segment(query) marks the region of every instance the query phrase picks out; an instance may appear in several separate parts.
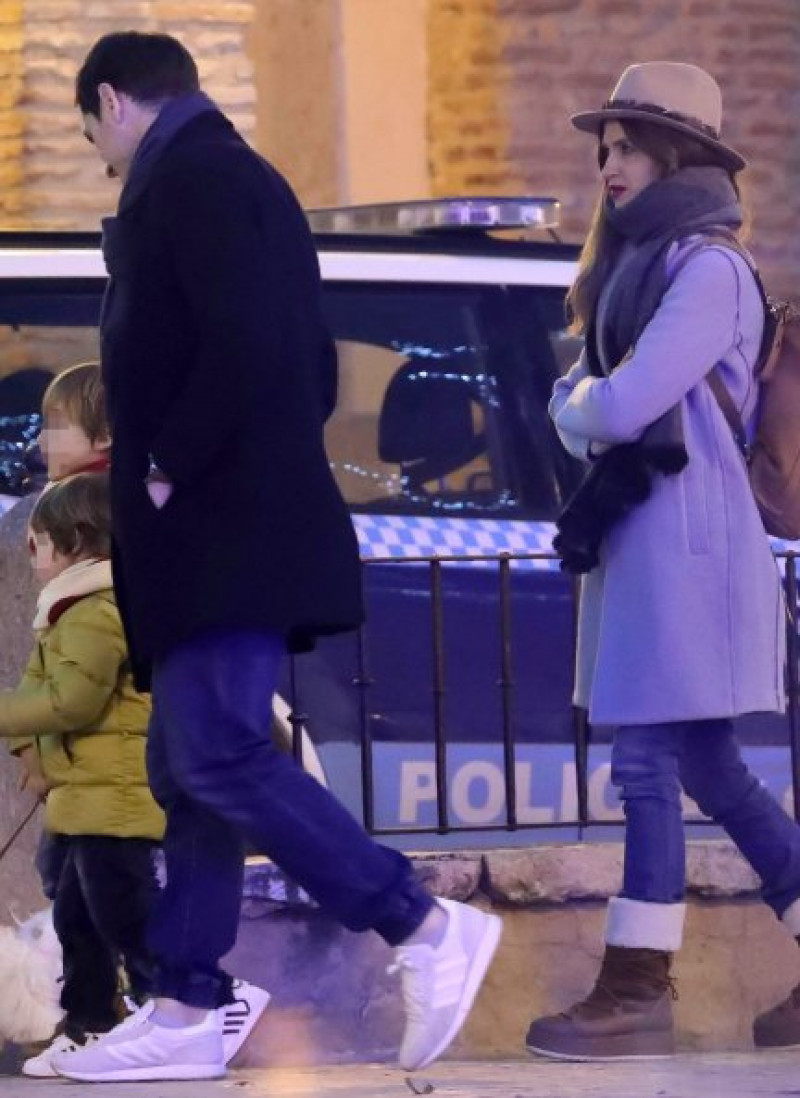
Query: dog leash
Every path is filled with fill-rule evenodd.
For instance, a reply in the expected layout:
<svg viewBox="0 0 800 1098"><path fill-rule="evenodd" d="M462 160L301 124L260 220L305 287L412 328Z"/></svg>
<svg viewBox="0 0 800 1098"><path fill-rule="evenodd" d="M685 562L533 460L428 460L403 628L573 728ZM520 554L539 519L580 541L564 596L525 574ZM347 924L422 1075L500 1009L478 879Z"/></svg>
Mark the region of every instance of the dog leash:
<svg viewBox="0 0 800 1098"><path fill-rule="evenodd" d="M39 803L37 800L30 810L17 826L0 850L0 862L2 860L13 845L21 833L36 813L39 807Z"/></svg>

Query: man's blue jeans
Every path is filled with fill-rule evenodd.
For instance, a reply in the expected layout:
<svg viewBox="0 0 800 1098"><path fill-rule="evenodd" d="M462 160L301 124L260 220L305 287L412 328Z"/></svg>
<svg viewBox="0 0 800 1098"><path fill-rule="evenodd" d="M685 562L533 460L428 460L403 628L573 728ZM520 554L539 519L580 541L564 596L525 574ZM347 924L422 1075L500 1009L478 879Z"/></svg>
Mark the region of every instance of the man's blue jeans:
<svg viewBox="0 0 800 1098"><path fill-rule="evenodd" d="M155 666L152 687L153 711L148 741L148 771L153 793L168 815L164 846L167 882L151 921L150 944L158 962L157 994L211 1009L230 1000L230 979L218 968L218 960L235 944L242 890L245 841L265 854L319 902L322 909L353 931L374 929L394 946L417 930L434 902L414 877L412 866L402 854L376 844L331 794L271 743L272 698L285 648L282 638L268 632L216 631L196 637Z"/></svg>
<svg viewBox="0 0 800 1098"><path fill-rule="evenodd" d="M685 843L680 800L681 785L703 813L722 826L761 879L763 898L779 918L800 895L800 829L743 763L729 719L619 727L613 743L611 780L620 790L626 817L625 863L622 896L629 899L659 903L677 903L683 899L685 888Z"/></svg>

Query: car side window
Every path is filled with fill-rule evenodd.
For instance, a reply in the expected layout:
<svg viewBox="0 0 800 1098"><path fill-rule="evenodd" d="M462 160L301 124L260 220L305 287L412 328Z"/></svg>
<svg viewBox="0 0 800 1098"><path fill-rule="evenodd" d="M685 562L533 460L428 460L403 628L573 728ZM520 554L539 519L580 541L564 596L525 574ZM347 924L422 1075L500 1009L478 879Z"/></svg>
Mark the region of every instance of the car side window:
<svg viewBox="0 0 800 1098"><path fill-rule="evenodd" d="M39 367L24 367L0 377L0 496L18 497L39 487L41 478L37 476L43 468L34 448L41 426L40 409L43 395L53 375L49 370Z"/></svg>
<svg viewBox="0 0 800 1098"><path fill-rule="evenodd" d="M337 407L325 434L331 465L346 499L355 509L455 513L499 506L508 490L503 465L495 445L498 405L496 380L487 366L487 346L481 331L481 293L471 288L450 290L432 286L418 289L356 286L328 290L327 311L339 354L339 393Z"/></svg>
<svg viewBox="0 0 800 1098"><path fill-rule="evenodd" d="M563 292L522 287L510 293L498 285L476 286L341 284L326 287L326 312L339 354L339 393L337 407L325 434L331 466L348 504L356 511L483 517L555 518L565 466L546 409L553 382L560 371L564 337Z"/></svg>
<svg viewBox="0 0 800 1098"><path fill-rule="evenodd" d="M429 361L370 344L339 341L339 400L325 437L333 469L349 504L365 508L432 509L497 498L504 490L499 466L490 456L487 427L491 387L475 361Z"/></svg>

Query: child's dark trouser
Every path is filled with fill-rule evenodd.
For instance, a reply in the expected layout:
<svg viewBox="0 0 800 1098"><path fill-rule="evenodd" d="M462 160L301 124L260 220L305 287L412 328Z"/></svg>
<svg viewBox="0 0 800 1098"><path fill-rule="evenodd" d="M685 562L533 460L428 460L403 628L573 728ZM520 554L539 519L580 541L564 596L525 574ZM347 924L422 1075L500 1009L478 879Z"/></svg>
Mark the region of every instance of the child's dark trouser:
<svg viewBox="0 0 800 1098"><path fill-rule="evenodd" d="M68 848L68 837L43 830L40 837L35 857L35 865L40 878L41 888L46 898L52 903L55 898L61 873Z"/></svg>
<svg viewBox="0 0 800 1098"><path fill-rule="evenodd" d="M81 1032L104 1032L117 1024L118 962L125 967L133 996L140 998L151 993L153 982L153 965L146 943L147 924L152 904L158 891L154 862L155 842L143 839L100 836L62 836L66 849L54 900L54 925L63 950L64 980L60 1003L66 1014L66 1032L79 1037Z"/></svg>

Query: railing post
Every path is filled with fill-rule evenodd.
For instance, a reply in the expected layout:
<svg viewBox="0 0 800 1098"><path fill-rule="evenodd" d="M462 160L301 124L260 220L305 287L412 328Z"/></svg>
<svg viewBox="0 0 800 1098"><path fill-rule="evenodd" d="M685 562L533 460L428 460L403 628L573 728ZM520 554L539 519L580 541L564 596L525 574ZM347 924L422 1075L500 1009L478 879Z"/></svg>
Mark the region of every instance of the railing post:
<svg viewBox="0 0 800 1098"><path fill-rule="evenodd" d="M289 701L290 711L287 718L292 730L292 753L295 760L302 768L304 764L302 737L302 730L308 720L308 716L302 712L298 713L297 659L296 655L291 655L289 661L290 689L290 697Z"/></svg>
<svg viewBox="0 0 800 1098"><path fill-rule="evenodd" d="M796 820L800 821L800 721L798 711L800 700L798 696L798 588L796 564L798 554L792 550L785 554L786 569L785 574L785 586L788 615L787 628L787 683L790 753L794 814Z"/></svg>
<svg viewBox="0 0 800 1098"><path fill-rule="evenodd" d="M518 828L517 815L516 760L511 715L511 707L513 687L512 668L511 633L510 571L511 562L509 553L500 553L499 558L500 615L501 633L501 674L500 681L502 704L502 724L505 790L507 825L510 831Z"/></svg>
<svg viewBox="0 0 800 1098"><path fill-rule="evenodd" d="M433 662L434 677L432 686L434 710L435 772L438 831L445 834L449 829L447 767L447 747L445 735L445 664L443 623L442 561L435 557L431 561L431 594Z"/></svg>
<svg viewBox="0 0 800 1098"><path fill-rule="evenodd" d="M582 839L583 829L589 824L588 801L588 761L589 729L588 716L585 709L573 706L572 711L572 720L574 739L574 748L579 835ZM572 583L573 593L573 667L576 663L581 583L579 578L574 578Z"/></svg>
<svg viewBox="0 0 800 1098"><path fill-rule="evenodd" d="M374 812L374 786L373 745L371 727L369 716L368 690L374 681L369 674L366 638L366 625L362 625L357 632L357 674L352 683L359 689L359 717L361 750L362 806L365 830L372 835L375 829Z"/></svg>
<svg viewBox="0 0 800 1098"><path fill-rule="evenodd" d="M573 726L575 741L576 790L578 814L579 837L583 838L583 829L589 825L588 794L588 763L589 727L587 711L581 707L573 706Z"/></svg>

